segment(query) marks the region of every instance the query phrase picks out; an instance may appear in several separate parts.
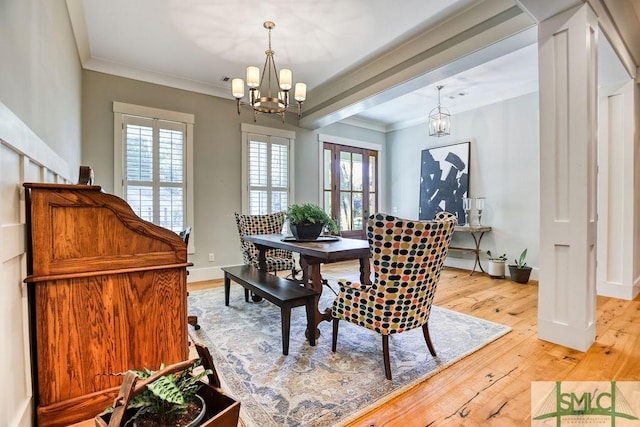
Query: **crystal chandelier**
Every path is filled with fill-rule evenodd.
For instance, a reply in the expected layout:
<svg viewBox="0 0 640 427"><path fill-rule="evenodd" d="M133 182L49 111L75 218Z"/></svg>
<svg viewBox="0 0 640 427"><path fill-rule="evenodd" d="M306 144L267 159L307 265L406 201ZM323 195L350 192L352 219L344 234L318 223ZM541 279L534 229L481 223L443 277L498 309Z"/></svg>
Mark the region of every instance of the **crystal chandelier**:
<svg viewBox="0 0 640 427"><path fill-rule="evenodd" d="M440 102L440 92L443 87L442 85L437 86L438 94L438 106L432 110L429 115L429 135L438 137L445 136L450 134L450 130L451 124L450 119L450 115L449 111L445 108L441 107Z"/></svg>
<svg viewBox="0 0 640 427"><path fill-rule="evenodd" d="M255 123L258 113L280 114L284 123L286 111L290 105L290 91L292 87L292 71L288 69L281 69L278 75L274 59L274 52L271 47L271 30L275 27L275 23L267 21L263 24L269 33L269 48L265 51L266 59L261 75L258 67L252 66L247 67L246 84L249 89L249 104L253 109ZM235 77L232 81L232 93L237 102L237 110L240 115L241 100L245 93L244 80ZM297 115L301 118L301 106L306 98L306 83L295 83L294 98L297 104Z"/></svg>

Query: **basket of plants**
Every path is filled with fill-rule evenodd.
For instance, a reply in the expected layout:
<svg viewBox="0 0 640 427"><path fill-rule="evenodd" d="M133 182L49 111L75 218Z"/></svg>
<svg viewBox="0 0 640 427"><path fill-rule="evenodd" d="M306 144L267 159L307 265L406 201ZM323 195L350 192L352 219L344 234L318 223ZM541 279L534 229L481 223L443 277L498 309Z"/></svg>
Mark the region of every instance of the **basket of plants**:
<svg viewBox="0 0 640 427"><path fill-rule="evenodd" d="M194 427L201 426L236 427L238 423L240 403L225 394L221 389L218 377L213 367L211 357L206 347L197 345L200 357L167 366L161 366L159 370L132 370L116 375L123 375L124 379L113 405L95 417L95 427L150 427ZM201 381L206 377L208 382Z"/></svg>

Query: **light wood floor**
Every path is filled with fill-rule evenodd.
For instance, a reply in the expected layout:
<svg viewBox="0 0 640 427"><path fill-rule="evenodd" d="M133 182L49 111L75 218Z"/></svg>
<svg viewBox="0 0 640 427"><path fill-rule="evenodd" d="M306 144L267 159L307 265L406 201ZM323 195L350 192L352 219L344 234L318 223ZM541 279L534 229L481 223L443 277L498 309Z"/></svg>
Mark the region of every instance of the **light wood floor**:
<svg viewBox="0 0 640 427"><path fill-rule="evenodd" d="M586 354L537 339L537 282L524 285L505 280L494 280L481 273L470 275L468 271L444 268L435 299L436 305L510 326L512 331L491 344L465 358L398 397L376 408L348 426L400 426L404 427L445 426L530 426L531 381L581 381L640 380L640 297L630 301L599 297L597 301L597 339ZM323 265L323 272L338 277L357 277L356 263L347 262ZM191 290L223 285L221 280L189 284ZM381 350L381 381L385 381ZM320 345L331 345L321 339Z"/></svg>

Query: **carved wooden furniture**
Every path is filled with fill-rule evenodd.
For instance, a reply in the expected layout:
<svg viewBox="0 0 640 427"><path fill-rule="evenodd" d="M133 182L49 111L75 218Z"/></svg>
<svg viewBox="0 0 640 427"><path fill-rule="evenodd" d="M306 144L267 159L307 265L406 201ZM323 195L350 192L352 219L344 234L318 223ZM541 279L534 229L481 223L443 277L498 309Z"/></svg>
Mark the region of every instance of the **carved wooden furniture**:
<svg viewBox="0 0 640 427"><path fill-rule="evenodd" d="M333 328L332 351L336 351L339 320L344 320L382 334L383 353L386 378L392 380L389 350L389 335L400 333L421 327L429 351L435 358L436 354L430 339L428 325L431 307L456 221L454 217L430 221L413 221L379 213L369 217L367 230L368 240L372 253L375 281L370 284L339 280L340 291L332 306Z"/></svg>
<svg viewBox="0 0 640 427"><path fill-rule="evenodd" d="M113 402L122 378L104 374L125 371L131 368L157 368L162 363L171 364L188 358L188 346L186 301L186 278L187 256L186 245L177 234L140 219L123 199L101 192L100 186L47 184L25 184L28 233L28 285L34 390L37 426L63 426L94 417Z"/></svg>

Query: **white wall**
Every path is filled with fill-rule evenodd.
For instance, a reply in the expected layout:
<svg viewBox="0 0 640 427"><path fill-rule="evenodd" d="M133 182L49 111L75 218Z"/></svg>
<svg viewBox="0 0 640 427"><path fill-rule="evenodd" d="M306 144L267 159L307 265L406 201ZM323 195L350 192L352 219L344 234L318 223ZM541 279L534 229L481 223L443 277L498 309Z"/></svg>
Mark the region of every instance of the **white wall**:
<svg viewBox="0 0 640 427"><path fill-rule="evenodd" d="M3 287L0 302L0 364L3 368L0 392L0 426L31 426L33 417L33 400L31 386L27 298L26 287L23 282L26 275L26 236L23 182L64 182L77 180L80 152L80 67L64 0L1 0L0 5L0 56L2 63L0 70L0 283Z"/></svg>
<svg viewBox="0 0 640 427"><path fill-rule="evenodd" d="M76 172L80 157L79 142L81 128L81 68L66 6L65 0L1 0L0 5L0 57L2 61L0 72L0 100L50 147L70 164Z"/></svg>
<svg viewBox="0 0 640 427"><path fill-rule="evenodd" d="M539 254L539 147L538 93L533 93L470 111L452 115L451 135L439 138L429 137L426 124L396 131L388 135L388 153L390 185L390 208L397 208L397 215L408 218L418 218L421 151L430 147L470 141L470 197L487 197L482 223L493 227L492 231L483 237L481 250L490 250L494 253L506 253L511 261L521 253L523 249L528 248L528 264L535 268L531 278L536 277ZM470 269L474 266L472 257L451 252L446 265ZM473 243L470 236L455 235L452 245L471 247ZM482 264L486 268L486 261Z"/></svg>

